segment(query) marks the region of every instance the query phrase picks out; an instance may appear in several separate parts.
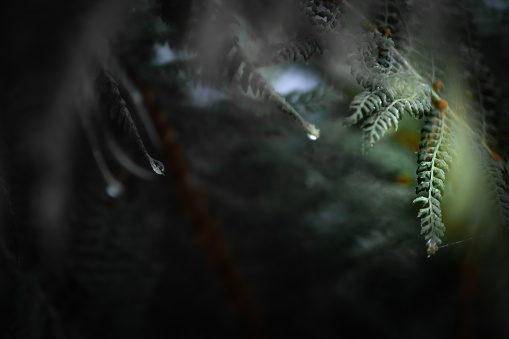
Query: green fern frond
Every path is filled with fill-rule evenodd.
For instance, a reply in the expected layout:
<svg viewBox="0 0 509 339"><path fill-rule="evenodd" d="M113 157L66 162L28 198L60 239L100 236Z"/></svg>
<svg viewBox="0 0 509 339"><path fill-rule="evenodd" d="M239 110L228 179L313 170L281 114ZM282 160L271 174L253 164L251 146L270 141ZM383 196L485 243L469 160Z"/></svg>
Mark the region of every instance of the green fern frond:
<svg viewBox="0 0 509 339"><path fill-rule="evenodd" d="M417 118L421 117L430 109L430 105L426 98L414 93L409 96L409 97L396 99L379 109L377 109L377 113L371 116L362 124L363 134L363 152L367 153L369 149L380 139L381 139L390 128L393 127L397 130L399 121L405 112Z"/></svg>
<svg viewBox="0 0 509 339"><path fill-rule="evenodd" d="M400 112L394 107L392 105L391 107L387 107L382 111L375 113L377 114L372 115L363 123L361 127L363 130L363 153L367 153L372 146L379 140L383 137L388 130L393 126L397 129L398 122L401 118Z"/></svg>
<svg viewBox="0 0 509 339"><path fill-rule="evenodd" d="M394 46L392 40L377 33L367 35L372 41L366 41L361 45L357 54L351 57L352 73L360 84L367 89L356 96L349 107L355 112L345 120L345 125L355 124L364 118L369 117L363 124L363 151L367 152L392 126L397 130L399 120L407 113L418 120L431 110L431 89L415 75L403 68L400 62L396 60L391 52ZM380 50L384 51L382 56Z"/></svg>
<svg viewBox="0 0 509 339"><path fill-rule="evenodd" d="M452 158L449 153L452 147L450 136L452 135L451 130L450 123L442 112L434 110L426 119L421 134L421 141L419 146L418 159L419 166L417 170L418 180L418 185L415 192L420 195L414 201L414 203L421 202L423 205L418 214L418 218L421 218L421 234L425 234L425 238L427 242L428 255L432 255L437 251L445 231L445 227L442 220L441 203L445 188L445 173L449 168Z"/></svg>
<svg viewBox="0 0 509 339"><path fill-rule="evenodd" d="M457 4L449 2L443 4L400 0L384 0L355 4L345 1L303 0L304 16L310 21L306 28L296 33L296 37L287 42L271 46L272 50L266 62L255 63L250 61L234 37L221 40L225 42L224 47L217 47L225 57L224 69L219 70L231 80L237 79L244 92L253 94L278 106L280 110L290 115L315 139L319 131L298 114L299 100L294 94L285 98L275 91L259 71L257 66L271 63L294 62L300 59L307 61L318 52L323 53L326 48L335 51L329 40L338 36L337 26L343 18L348 8L348 15L353 14L369 32L358 35L357 49L347 57L351 73L364 90L354 97L350 105L352 113L345 121L345 126L361 123L364 154L392 128L397 129L399 122L406 114L416 119L424 119L419 155L417 198L415 202L425 203L419 213L422 231L428 242L428 253L432 254L437 250L445 229L442 219L440 202L445 190L445 174L452 160L454 135L450 129L451 119L460 124L455 133L466 132L474 143L482 146L478 159L486 158L481 167L502 218L509 217L509 208L502 161L493 163L491 158L495 143L492 133L495 127L488 121L494 114L495 92L497 87L482 62L469 28L470 24L466 15ZM442 23L449 22L446 32L460 36L459 49L443 39L436 38L445 27L438 25L429 25L434 21ZM460 86L452 83L462 77L467 81ZM347 23L355 25L355 17ZM457 111L453 111L446 99ZM464 22L456 19L465 18Z"/></svg>

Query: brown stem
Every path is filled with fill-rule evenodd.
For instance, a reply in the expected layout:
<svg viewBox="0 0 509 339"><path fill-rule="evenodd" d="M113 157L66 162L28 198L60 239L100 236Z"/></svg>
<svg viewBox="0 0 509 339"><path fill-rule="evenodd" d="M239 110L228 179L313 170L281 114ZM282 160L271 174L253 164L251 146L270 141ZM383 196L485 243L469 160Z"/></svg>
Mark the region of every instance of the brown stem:
<svg viewBox="0 0 509 339"><path fill-rule="evenodd" d="M133 71L126 63L121 63L130 79L142 94L144 104L154 124L162 146L162 150L168 175L165 177L173 180L176 186L176 193L186 220L191 228L198 246L202 249L204 257L212 271L221 279L228 303L232 312L244 326L247 333L247 338L266 338L262 319L250 294L250 290L247 283L240 273L230 251L227 241L217 226L214 218L206 205L205 199L201 191L191 183L188 166L183 157L181 145L175 140L173 130L161 108L156 104L154 94Z"/></svg>

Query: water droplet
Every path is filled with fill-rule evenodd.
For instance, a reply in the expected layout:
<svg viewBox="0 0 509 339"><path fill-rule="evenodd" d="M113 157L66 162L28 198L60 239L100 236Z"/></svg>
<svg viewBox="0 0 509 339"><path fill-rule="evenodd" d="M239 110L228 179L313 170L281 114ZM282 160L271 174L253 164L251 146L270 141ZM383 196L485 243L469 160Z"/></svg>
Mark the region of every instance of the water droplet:
<svg viewBox="0 0 509 339"><path fill-rule="evenodd" d="M154 159L154 161L156 165L161 172L164 172L165 170L165 168L163 164L159 161Z"/></svg>
<svg viewBox="0 0 509 339"><path fill-rule="evenodd" d="M106 187L106 192L110 197L115 198L119 197L123 192L124 188L120 185L111 184Z"/></svg>
<svg viewBox="0 0 509 339"><path fill-rule="evenodd" d="M319 138L320 134L320 130L314 125L304 122L303 125L306 129L308 133L307 134L308 138L311 140L316 140Z"/></svg>
<svg viewBox="0 0 509 339"><path fill-rule="evenodd" d="M159 161L155 159L151 158L149 158L149 159L151 166L155 173L159 174L160 175L164 175L165 166Z"/></svg>

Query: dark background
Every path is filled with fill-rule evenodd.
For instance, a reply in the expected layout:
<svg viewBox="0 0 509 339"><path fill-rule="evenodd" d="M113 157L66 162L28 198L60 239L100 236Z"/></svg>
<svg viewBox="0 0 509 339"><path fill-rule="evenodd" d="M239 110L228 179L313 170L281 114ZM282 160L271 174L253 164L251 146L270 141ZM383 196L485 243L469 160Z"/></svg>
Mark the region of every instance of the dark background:
<svg viewBox="0 0 509 339"><path fill-rule="evenodd" d="M293 121L268 103L242 92L230 83L217 83L205 66L202 82L184 71L194 51L180 52L187 41L209 34L211 39L204 47L212 56L219 39L193 21L189 1L162 2L162 9L150 1L27 1L11 3L1 11L1 54L0 159L3 216L0 235L0 338L355 338L360 336L383 338L503 338L509 337L509 249L507 235L491 227L471 232L458 222L450 221L444 244L477 238L442 248L428 259L413 201L419 122L403 121L398 133L391 133L367 155L362 155L360 129L342 127L350 100L359 90L343 59L331 64L331 54L265 68L262 73L287 100L322 87L312 107L299 107L304 117L321 128L321 138L312 142ZM239 40L253 56L264 43L276 43L297 25L290 14L296 4L291 1L223 1L225 7L237 14ZM503 92L509 91L509 2L477 1L471 6L485 63L492 69ZM113 70L149 153L166 165L166 176L156 176L131 139L111 120L93 92L98 60L105 62L115 59L125 73ZM111 185L102 176L92 150L102 154L115 179L123 188L122 194L111 196ZM136 95L121 79L128 79L136 85L150 117L165 117L144 128L142 113L137 112ZM504 146L509 96L503 94L498 104L497 135ZM133 174L115 160L115 151L132 159L150 175L145 179ZM81 116L93 116L91 129L99 139L95 148ZM113 137L120 149L111 149L106 136Z"/></svg>

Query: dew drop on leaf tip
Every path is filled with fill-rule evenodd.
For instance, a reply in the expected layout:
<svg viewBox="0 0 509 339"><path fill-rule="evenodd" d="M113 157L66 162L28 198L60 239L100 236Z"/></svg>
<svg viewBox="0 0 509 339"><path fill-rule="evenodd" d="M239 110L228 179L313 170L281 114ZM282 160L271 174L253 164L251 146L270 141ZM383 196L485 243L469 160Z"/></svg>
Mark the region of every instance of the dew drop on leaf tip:
<svg viewBox="0 0 509 339"><path fill-rule="evenodd" d="M304 125L308 133L307 132L307 136L310 140L314 140L313 141L318 139L320 135L320 130L314 125L310 124L306 122Z"/></svg>
<svg viewBox="0 0 509 339"><path fill-rule="evenodd" d="M165 168L163 164L159 161L155 159L154 160L154 161L156 165L161 172L164 172L165 170Z"/></svg>
<svg viewBox="0 0 509 339"><path fill-rule="evenodd" d="M159 161L153 158L151 158L149 159L153 170L154 170L154 172L160 175L164 175L165 168L163 164Z"/></svg>

